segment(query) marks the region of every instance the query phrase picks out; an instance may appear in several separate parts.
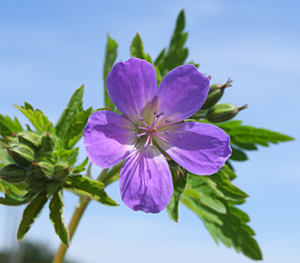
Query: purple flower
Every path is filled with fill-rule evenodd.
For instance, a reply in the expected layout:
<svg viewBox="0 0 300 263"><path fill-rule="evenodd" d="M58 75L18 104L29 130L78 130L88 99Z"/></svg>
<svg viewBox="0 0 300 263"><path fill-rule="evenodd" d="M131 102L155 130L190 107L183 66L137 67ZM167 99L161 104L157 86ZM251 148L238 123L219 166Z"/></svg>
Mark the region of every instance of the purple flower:
<svg viewBox="0 0 300 263"><path fill-rule="evenodd" d="M182 122L200 109L204 102L209 90L209 79L203 75L192 65L179 66L167 74L157 89L156 73L154 67L146 61L131 57L128 61L116 63L107 77L107 89L111 99L122 115L109 111L98 111L92 114L84 131L83 137L88 156L93 163L103 168L109 168L126 159L120 173L120 189L123 202L133 210L141 210L145 212L157 213L163 210L168 204L173 193L173 185L171 173L165 156L168 156L184 168L192 173L200 175L210 175L218 171L231 154L230 139L228 135L216 126L202 123Z"/></svg>

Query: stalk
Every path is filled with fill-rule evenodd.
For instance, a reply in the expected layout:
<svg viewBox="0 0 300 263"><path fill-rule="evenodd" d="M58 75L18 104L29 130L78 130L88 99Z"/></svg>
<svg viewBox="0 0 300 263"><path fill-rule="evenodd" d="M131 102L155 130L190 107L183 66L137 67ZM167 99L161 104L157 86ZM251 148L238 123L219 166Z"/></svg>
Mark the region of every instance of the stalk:
<svg viewBox="0 0 300 263"><path fill-rule="evenodd" d="M70 240L71 241L75 231L79 223L84 212L88 205L91 200L90 198L84 197L84 199L82 203L76 208L73 215L68 227ZM64 258L68 247L61 243L61 244L54 258L52 263L63 263ZM109 169L104 169L100 174L98 178L97 179L99 182L104 177L108 170Z"/></svg>

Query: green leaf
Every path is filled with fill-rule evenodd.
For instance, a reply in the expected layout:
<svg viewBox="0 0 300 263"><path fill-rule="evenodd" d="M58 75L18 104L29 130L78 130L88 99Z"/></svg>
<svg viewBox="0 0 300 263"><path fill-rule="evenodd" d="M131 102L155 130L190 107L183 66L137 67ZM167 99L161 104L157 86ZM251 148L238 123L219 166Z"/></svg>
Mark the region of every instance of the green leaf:
<svg viewBox="0 0 300 263"><path fill-rule="evenodd" d="M243 212L235 207L226 204L227 208L227 215L221 214L218 215L223 224L220 225L208 220L203 220L205 225L210 233L214 236L214 238L221 241L228 247L234 247L237 252L242 252L246 256L254 260L262 260L262 254L260 249L256 241L253 237L255 234L253 230L246 224L249 220L248 215Z"/></svg>
<svg viewBox="0 0 300 263"><path fill-rule="evenodd" d="M293 140L293 138L289 136L276 132L271 131L266 129L251 127L253 126L247 126L241 125L242 121L233 121L229 122L220 124L215 124L224 130L231 138L232 143L242 148L246 149L247 146L251 148L252 151L256 144L267 146L271 143L277 144L279 142L283 142Z"/></svg>
<svg viewBox="0 0 300 263"><path fill-rule="evenodd" d="M71 149L78 141L82 136L84 128L92 111L92 107L91 107L85 111L82 111L76 114L70 124L62 141L63 148L66 149Z"/></svg>
<svg viewBox="0 0 300 263"><path fill-rule="evenodd" d="M244 200L244 199L249 196L244 192L235 186L229 181L231 179L230 178L222 168L221 170L214 174L208 178L217 184L217 189L223 193L226 197L227 200L236 201L238 202Z"/></svg>
<svg viewBox="0 0 300 263"><path fill-rule="evenodd" d="M64 184L64 188L68 189L73 190L78 193L94 199L99 202L105 205L112 206L117 206L118 204L112 199L108 196L104 190L104 185L102 182L96 181L88 177L80 175L75 175L68 177L66 183Z"/></svg>
<svg viewBox="0 0 300 263"><path fill-rule="evenodd" d="M132 57L134 57L142 59L146 59L146 55L144 51L143 44L140 35L137 33L132 42L130 48L130 53Z"/></svg>
<svg viewBox="0 0 300 263"><path fill-rule="evenodd" d="M165 55L166 49L164 48L160 53L156 59L155 58L154 65L159 65L163 62Z"/></svg>
<svg viewBox="0 0 300 263"><path fill-rule="evenodd" d="M77 174L83 171L85 171L85 168L88 163L89 159L87 156L86 159L82 162L84 163L82 163L74 168L73 168L72 172L73 174Z"/></svg>
<svg viewBox="0 0 300 263"><path fill-rule="evenodd" d="M6 194L5 193L5 198L1 197L0 198L0 204L6 205L9 206L17 206L25 204L29 202L33 199L36 194L37 193L31 192L30 192L21 198L17 199L16 199Z"/></svg>
<svg viewBox="0 0 300 263"><path fill-rule="evenodd" d="M103 74L104 86L105 89L104 90L105 106L109 108L110 110L114 111L115 107L108 94L106 84L106 79L108 74L112 68L116 59L117 55L117 48L118 46L115 40L114 40L108 35L105 55L104 68Z"/></svg>
<svg viewBox="0 0 300 263"><path fill-rule="evenodd" d="M158 66L155 65L155 68L157 80L157 88L159 86L162 80L162 77L159 70Z"/></svg>
<svg viewBox="0 0 300 263"><path fill-rule="evenodd" d="M83 101L82 101L84 90L84 85L83 85L76 89L74 93L69 101L67 106L60 117L55 127L56 134L58 138L63 139L75 115L82 111L83 111L83 105L82 107Z"/></svg>
<svg viewBox="0 0 300 263"><path fill-rule="evenodd" d="M12 159L11 158L8 154L7 150L3 148L0 147L0 162L5 165L7 165L13 163Z"/></svg>
<svg viewBox="0 0 300 263"><path fill-rule="evenodd" d="M213 213L211 209L210 209L202 203L200 202L199 198L196 198L190 195L188 191L185 191L181 198L181 202L194 212L198 217L204 221L204 220L208 220L209 222L213 222L216 224L222 225L222 222L217 215ZM186 194L187 192L188 194L188 195Z"/></svg>
<svg viewBox="0 0 300 263"><path fill-rule="evenodd" d="M42 133L47 131L50 132L54 132L54 128L53 125L45 115L39 109L33 110L32 111L33 107L30 105L31 107L28 106L29 105L28 102L26 107L21 106L13 105L17 108L27 117L36 129L38 132Z"/></svg>
<svg viewBox="0 0 300 263"><path fill-rule="evenodd" d="M244 161L248 160L248 158L246 154L242 151L236 148L232 147L231 146L232 150L232 153L230 157L231 160L240 161Z"/></svg>
<svg viewBox="0 0 300 263"><path fill-rule="evenodd" d="M178 33L182 32L185 26L185 20L184 9L182 9L179 14L177 18L175 30L175 33Z"/></svg>
<svg viewBox="0 0 300 263"><path fill-rule="evenodd" d="M72 165L74 165L76 161L78 154L79 148L78 147L68 150L64 149L60 149L54 152L53 155L57 160L58 161L66 161Z"/></svg>
<svg viewBox="0 0 300 263"><path fill-rule="evenodd" d="M21 131L23 131L23 129L17 118L15 117L13 121L9 116L4 116L0 114L0 135L3 137L7 136L11 136L13 132L14 133L17 133Z"/></svg>
<svg viewBox="0 0 300 263"><path fill-rule="evenodd" d="M62 200L61 191L57 192L53 195L49 205L50 211L50 219L51 221L54 226L56 234L59 236L63 244L65 244L68 248L69 244L69 236L67 228L64 221L64 205Z"/></svg>
<svg viewBox="0 0 300 263"><path fill-rule="evenodd" d="M217 198L219 197L223 197L222 193L216 189L215 185L210 184L208 180L203 176L194 175L190 173L188 179L187 183L188 187L184 194L198 200L199 202L213 210L219 213L226 213L226 209L222 202Z"/></svg>
<svg viewBox="0 0 300 263"><path fill-rule="evenodd" d="M21 222L18 230L17 237L18 242L19 242L23 239L25 235L29 230L31 226L41 211L48 199L47 199L45 191L44 193L40 193L37 197L32 200L30 204L26 207L23 213L22 221Z"/></svg>
<svg viewBox="0 0 300 263"><path fill-rule="evenodd" d="M178 179L176 173L172 168L171 171L173 175L173 181L174 191L171 199L166 209L170 218L176 222L178 222L179 212L179 202L182 194L186 186L186 182L187 182L186 178L182 176L179 176Z"/></svg>

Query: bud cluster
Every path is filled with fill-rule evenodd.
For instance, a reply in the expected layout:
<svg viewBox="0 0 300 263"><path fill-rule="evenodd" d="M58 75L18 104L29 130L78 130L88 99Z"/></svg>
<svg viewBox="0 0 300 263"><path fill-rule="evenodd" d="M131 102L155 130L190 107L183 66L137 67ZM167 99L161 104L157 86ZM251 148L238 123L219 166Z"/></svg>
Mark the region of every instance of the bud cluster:
<svg viewBox="0 0 300 263"><path fill-rule="evenodd" d="M48 132L41 134L31 131L24 131L12 134L12 136L6 137L6 142L2 148L6 148L9 155L15 163L4 166L0 171L0 179L9 183L18 183L25 182L29 191L37 192L46 191L48 195L51 195L61 187L67 176L71 174L71 169L69 164L67 161L58 159L57 148L59 140L58 140L56 135Z"/></svg>
<svg viewBox="0 0 300 263"><path fill-rule="evenodd" d="M236 116L238 112L246 108L247 108L247 104L238 108L236 105L227 103L217 104L222 97L224 93L225 88L232 86L233 81L229 78L225 84L214 84L210 86L209 92L205 102L199 111L192 116L192 118L199 119L206 119L211 122L217 123L220 122L224 122L229 120Z"/></svg>

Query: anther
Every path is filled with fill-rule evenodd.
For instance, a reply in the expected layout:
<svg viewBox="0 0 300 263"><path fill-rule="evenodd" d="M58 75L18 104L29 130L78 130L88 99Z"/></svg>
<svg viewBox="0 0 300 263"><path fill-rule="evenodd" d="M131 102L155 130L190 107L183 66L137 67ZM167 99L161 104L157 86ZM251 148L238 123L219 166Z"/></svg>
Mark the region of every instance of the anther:
<svg viewBox="0 0 300 263"><path fill-rule="evenodd" d="M162 112L158 114L157 113L156 118L158 118L163 115L165 114Z"/></svg>
<svg viewBox="0 0 300 263"><path fill-rule="evenodd" d="M166 133L164 134L170 135L171 133L171 132L167 130L163 131Z"/></svg>

